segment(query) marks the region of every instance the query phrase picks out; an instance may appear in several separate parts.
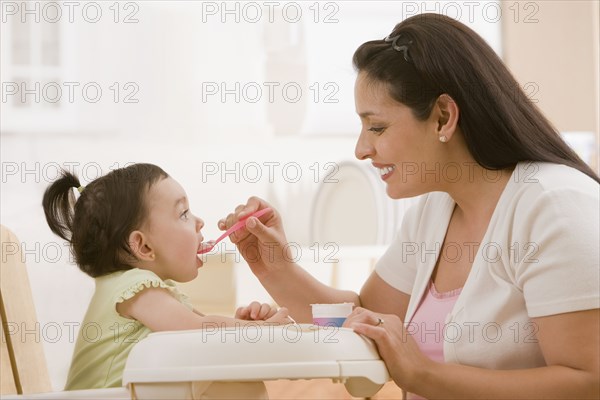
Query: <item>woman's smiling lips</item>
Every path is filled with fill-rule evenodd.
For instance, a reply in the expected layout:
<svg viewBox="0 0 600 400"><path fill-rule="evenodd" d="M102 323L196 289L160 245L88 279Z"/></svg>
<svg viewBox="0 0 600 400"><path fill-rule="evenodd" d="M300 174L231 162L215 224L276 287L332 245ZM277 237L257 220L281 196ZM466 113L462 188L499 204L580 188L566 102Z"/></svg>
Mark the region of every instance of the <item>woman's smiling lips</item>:
<svg viewBox="0 0 600 400"><path fill-rule="evenodd" d="M392 175L396 167L392 164L386 165L374 163L372 163L373 166L379 170L381 178L385 181L387 179Z"/></svg>

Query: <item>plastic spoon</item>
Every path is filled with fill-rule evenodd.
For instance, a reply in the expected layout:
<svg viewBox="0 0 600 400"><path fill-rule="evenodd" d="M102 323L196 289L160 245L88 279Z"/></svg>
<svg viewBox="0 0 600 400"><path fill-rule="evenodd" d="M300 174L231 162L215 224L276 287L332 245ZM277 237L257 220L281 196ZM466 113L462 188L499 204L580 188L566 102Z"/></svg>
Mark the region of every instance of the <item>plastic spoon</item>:
<svg viewBox="0 0 600 400"><path fill-rule="evenodd" d="M253 217L257 218L263 215L269 211L271 211L271 208L264 208L243 218L243 219L239 221L224 232L220 237L213 241L209 241L205 243L203 248L198 251L197 254L202 254L206 253L210 251L221 241L226 237L245 226L245 222L248 218Z"/></svg>

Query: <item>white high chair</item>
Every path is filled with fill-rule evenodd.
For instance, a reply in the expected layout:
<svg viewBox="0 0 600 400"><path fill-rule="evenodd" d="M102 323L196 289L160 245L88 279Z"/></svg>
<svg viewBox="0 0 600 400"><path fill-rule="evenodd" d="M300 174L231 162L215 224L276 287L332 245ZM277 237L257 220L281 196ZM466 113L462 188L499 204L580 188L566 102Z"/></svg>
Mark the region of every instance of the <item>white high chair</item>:
<svg viewBox="0 0 600 400"><path fill-rule="evenodd" d="M0 273L0 314L2 321L0 352L0 398L5 399L151 399L242 398L261 395L259 390L253 394L247 392L244 383L281 379L307 379L328 378L345 384L347 389L353 396L366 397L375 394L389 378L387 370L371 341L346 328L320 328L310 325L262 326L254 325L232 328L209 327L203 330L178 331L153 333L138 343L131 351L123 375L123 387L77 391L52 392L42 346L33 336L17 337L7 328L15 323L19 326L34 326L37 320L25 264L22 260L19 241L14 234L2 225L1 229L2 255Z"/></svg>

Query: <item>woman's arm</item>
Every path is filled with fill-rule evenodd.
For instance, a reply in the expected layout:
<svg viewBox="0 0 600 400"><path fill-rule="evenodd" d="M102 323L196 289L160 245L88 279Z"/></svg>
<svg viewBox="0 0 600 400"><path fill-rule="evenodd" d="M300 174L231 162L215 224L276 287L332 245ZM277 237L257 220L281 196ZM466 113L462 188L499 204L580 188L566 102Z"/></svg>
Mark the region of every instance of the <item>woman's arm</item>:
<svg viewBox="0 0 600 400"><path fill-rule="evenodd" d="M600 351L600 314L599 309L560 314L531 320L539 329L537 337L547 365L539 368L516 370L493 370L454 364L437 363L429 359L421 353L413 339L409 336L404 328L401 320L392 315L380 315L359 308L347 322L356 332L364 334L374 340L395 382L402 388L428 398L458 399L462 398L475 399L509 398L514 399L558 398L573 399L600 398L600 361L598 355ZM385 320L383 325L375 326L378 316Z"/></svg>
<svg viewBox="0 0 600 400"><path fill-rule="evenodd" d="M259 219L252 217L246 223L246 228L233 234L230 238L237 245L240 252L264 287L277 303L286 307L297 322L312 322L310 303L335 303L350 302L356 305L367 307L379 312L396 313L403 318L407 308L409 296L391 287L374 272L365 284L359 297L355 292L335 289L320 282L292 260L279 213L274 210ZM220 229L225 229L234 224L241 218L258 210L271 206L261 199L254 197L249 199L246 205L238 206L235 212L219 223Z"/></svg>
<svg viewBox="0 0 600 400"><path fill-rule="evenodd" d="M117 304L116 309L121 316L137 320L152 331L203 329L211 327L230 327L251 324L261 324L265 322L279 324L289 323L290 321L287 317L288 313L287 309L282 308L269 318L263 321L246 320L220 316L202 315L188 308L173 297L165 288L147 288L126 301Z"/></svg>
<svg viewBox="0 0 600 400"><path fill-rule="evenodd" d="M396 289L387 283L374 271L363 286L360 293L361 306L377 313L390 314L394 314L404 322L410 298L411 296Z"/></svg>
<svg viewBox="0 0 600 400"><path fill-rule="evenodd" d="M360 301L356 292L337 290L321 283L293 261L279 214L274 210L266 214L258 219L254 217L248 218L245 229L241 229L230 236L230 240L237 245L239 251L261 283L277 303L288 308L292 317L298 322L312 322L310 303L330 303L351 302L359 305ZM235 212L219 222L219 228L225 230L247 215L257 211L271 206L263 200L256 197L251 197L246 204L238 206Z"/></svg>

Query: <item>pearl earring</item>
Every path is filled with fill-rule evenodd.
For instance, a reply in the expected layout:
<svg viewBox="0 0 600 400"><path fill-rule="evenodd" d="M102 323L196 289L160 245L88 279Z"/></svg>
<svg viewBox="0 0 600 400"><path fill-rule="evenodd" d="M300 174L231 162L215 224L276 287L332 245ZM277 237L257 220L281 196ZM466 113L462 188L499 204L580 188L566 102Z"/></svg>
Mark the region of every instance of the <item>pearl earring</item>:
<svg viewBox="0 0 600 400"><path fill-rule="evenodd" d="M153 254L150 256L153 261L155 258L155 254Z"/></svg>
<svg viewBox="0 0 600 400"><path fill-rule="evenodd" d="M443 143L446 143L448 139L447 138L445 135L441 135L439 138L439 141Z"/></svg>

